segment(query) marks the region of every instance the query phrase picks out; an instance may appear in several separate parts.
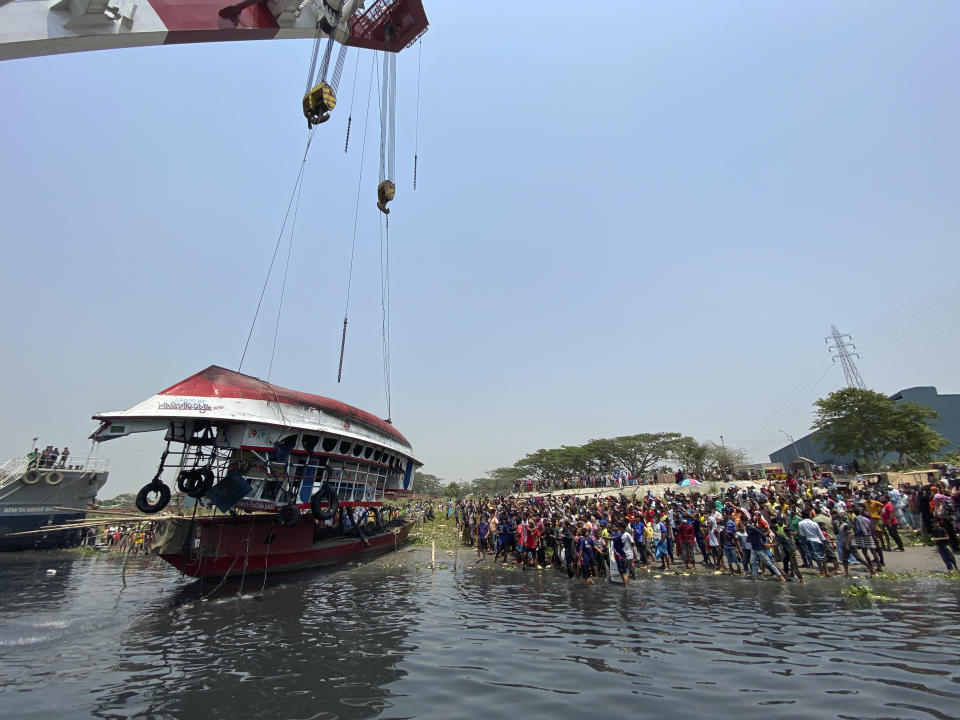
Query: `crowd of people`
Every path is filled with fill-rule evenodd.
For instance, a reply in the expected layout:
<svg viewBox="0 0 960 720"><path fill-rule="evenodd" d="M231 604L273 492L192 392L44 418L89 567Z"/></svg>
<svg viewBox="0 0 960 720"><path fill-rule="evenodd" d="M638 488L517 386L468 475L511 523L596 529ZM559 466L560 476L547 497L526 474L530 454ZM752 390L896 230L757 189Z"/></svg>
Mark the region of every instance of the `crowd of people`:
<svg viewBox="0 0 960 720"><path fill-rule="evenodd" d="M627 585L638 569L693 570L698 563L717 572L757 579L767 575L780 582L805 582L805 575L849 575L850 563L855 561L871 576L885 569L885 553L905 551L901 531L906 528L924 533L934 542L948 572L958 569L954 552L960 552L960 479L951 476L943 480L931 473L926 484L899 490L877 484L854 490L838 486L834 480L794 478L760 487L741 488L731 486L719 494L681 493L669 488L658 498L652 491L612 495L567 493L469 498L441 505L440 511L455 518L464 541L476 548L478 563L487 559L539 569L552 565L589 584L613 572Z"/></svg>
<svg viewBox="0 0 960 720"><path fill-rule="evenodd" d="M65 468L71 453L66 445L62 450L51 445L47 445L42 451L35 447L33 447L28 455L28 469L41 468Z"/></svg>
<svg viewBox="0 0 960 720"><path fill-rule="evenodd" d="M679 484L688 479L700 482L733 482L735 478L731 470L722 470L715 468L702 475L689 472L682 468L675 471L664 469L636 475L624 470L615 470L605 473L553 478L522 479L515 482L513 489L515 494L527 492L591 489L620 488L652 484L656 485L670 483ZM761 479L762 475L755 470L746 474L742 479L751 480Z"/></svg>
<svg viewBox="0 0 960 720"><path fill-rule="evenodd" d="M147 523L139 523L135 525L113 525L102 527L95 539L96 544L110 551L137 553L148 553L151 547L156 523L151 522Z"/></svg>

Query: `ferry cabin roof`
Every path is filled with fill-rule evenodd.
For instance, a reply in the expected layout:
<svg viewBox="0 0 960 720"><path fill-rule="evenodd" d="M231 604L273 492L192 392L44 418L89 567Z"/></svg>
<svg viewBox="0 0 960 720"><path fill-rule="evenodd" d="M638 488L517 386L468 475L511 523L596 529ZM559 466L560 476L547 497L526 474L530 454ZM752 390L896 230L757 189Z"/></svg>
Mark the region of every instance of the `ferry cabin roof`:
<svg viewBox="0 0 960 720"><path fill-rule="evenodd" d="M389 423L369 413L332 399L279 387L250 376L213 366L157 394L128 410L99 413L92 417L102 424L90 437L95 441L105 441L134 433L166 430L169 440L186 442L201 428L217 428L215 444L221 447L268 450L281 441L291 443L293 452L316 453L377 462L374 457L390 451L418 463L412 456L412 449L406 438Z"/></svg>

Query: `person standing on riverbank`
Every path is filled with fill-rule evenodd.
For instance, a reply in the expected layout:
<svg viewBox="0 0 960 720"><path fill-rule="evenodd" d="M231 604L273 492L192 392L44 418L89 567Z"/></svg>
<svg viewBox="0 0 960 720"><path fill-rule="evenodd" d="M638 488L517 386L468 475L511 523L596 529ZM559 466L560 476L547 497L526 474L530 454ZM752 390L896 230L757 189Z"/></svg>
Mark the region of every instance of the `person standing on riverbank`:
<svg viewBox="0 0 960 720"><path fill-rule="evenodd" d="M883 565L883 557L879 550L876 538L873 529L873 521L865 507L860 506L853 521L854 539L854 547L860 549L865 558L868 554L868 550L872 553L876 569L878 572Z"/></svg>
<svg viewBox="0 0 960 720"><path fill-rule="evenodd" d="M590 535L589 522L586 527L578 527L576 541L576 558L580 568L581 577L585 580L585 585L589 586L593 584L592 569L594 562L593 554L594 544L592 537Z"/></svg>
<svg viewBox="0 0 960 720"><path fill-rule="evenodd" d="M933 523L933 528L934 532L931 538L935 544L939 554L945 564L947 572L955 572L958 568L955 556L953 554L950 547L950 539L944 521L938 520Z"/></svg>
<svg viewBox="0 0 960 720"><path fill-rule="evenodd" d="M694 547L695 543L695 533L694 528L689 518L683 517L680 521L678 534L680 549L680 555L683 562L684 569L695 569Z"/></svg>
<svg viewBox="0 0 960 720"><path fill-rule="evenodd" d="M886 504L882 507L881 518L883 523L889 536L895 543L899 552L903 552L904 548L903 543L898 531L898 520L896 514L896 509L891 499L888 498Z"/></svg>
<svg viewBox="0 0 960 720"><path fill-rule="evenodd" d="M655 523L653 529L653 538L655 557L661 561L661 570L666 571L670 571L670 557L667 546L668 541L667 538L669 531L665 523L662 519Z"/></svg>
<svg viewBox="0 0 960 720"><path fill-rule="evenodd" d="M808 517L800 521L798 525L800 531L803 535L810 553L820 572L821 576L826 577L830 576L826 566L826 560L824 550L826 539L820 527L813 519L815 512L811 509Z"/></svg>
<svg viewBox="0 0 960 720"><path fill-rule="evenodd" d="M487 520L487 516L483 515L480 521L477 525L477 536L476 540L477 558L477 562L482 562L485 558L485 554L487 550L490 533L490 525Z"/></svg>

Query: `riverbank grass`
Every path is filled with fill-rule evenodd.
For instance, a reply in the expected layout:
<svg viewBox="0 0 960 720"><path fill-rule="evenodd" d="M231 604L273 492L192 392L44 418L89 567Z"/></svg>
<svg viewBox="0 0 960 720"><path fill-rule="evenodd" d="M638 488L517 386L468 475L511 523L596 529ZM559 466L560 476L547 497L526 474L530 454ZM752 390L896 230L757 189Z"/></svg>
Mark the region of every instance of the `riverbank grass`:
<svg viewBox="0 0 960 720"><path fill-rule="evenodd" d="M454 550L461 547L459 530L456 523L452 520L438 518L432 521L427 520L419 524L409 535L409 541L415 545L421 545L429 547L433 542L438 550Z"/></svg>

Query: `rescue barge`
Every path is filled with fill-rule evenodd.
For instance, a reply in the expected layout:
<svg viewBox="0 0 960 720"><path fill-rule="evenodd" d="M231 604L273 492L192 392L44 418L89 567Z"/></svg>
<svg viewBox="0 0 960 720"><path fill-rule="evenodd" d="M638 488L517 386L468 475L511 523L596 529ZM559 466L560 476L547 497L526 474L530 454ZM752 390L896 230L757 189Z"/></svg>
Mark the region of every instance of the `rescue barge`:
<svg viewBox="0 0 960 720"><path fill-rule="evenodd" d="M95 458L55 465L46 465L38 458L21 457L9 460L0 466L0 551L30 550L74 547L82 542L85 532L81 526L86 517L86 509L95 502L95 496L107 481L107 461Z"/></svg>
<svg viewBox="0 0 960 720"><path fill-rule="evenodd" d="M248 375L212 366L126 410L93 415L102 424L90 438L100 442L142 432L164 432L166 442L155 477L140 490L136 503L139 510L150 515L164 509L171 499L171 484L202 505L213 505L214 513L163 519L156 533L152 550L187 575L200 578L238 575L248 572L274 572L339 564L367 559L396 549L407 537L416 519L411 516L392 516L382 501L411 495L412 475L421 464L413 457L410 443L390 422L333 399L280 387Z"/></svg>

